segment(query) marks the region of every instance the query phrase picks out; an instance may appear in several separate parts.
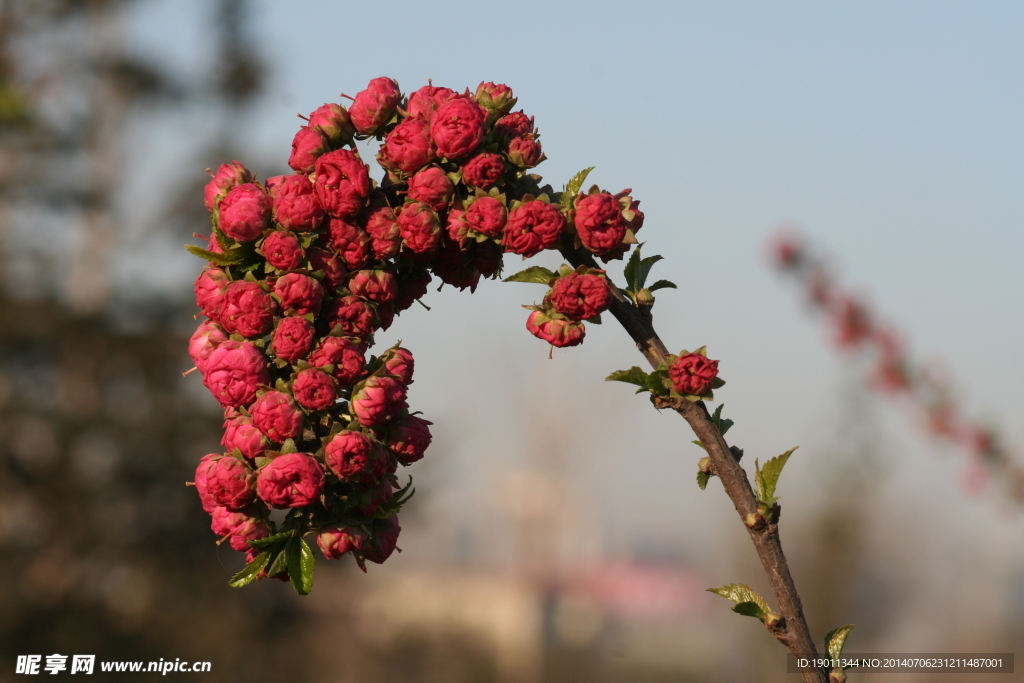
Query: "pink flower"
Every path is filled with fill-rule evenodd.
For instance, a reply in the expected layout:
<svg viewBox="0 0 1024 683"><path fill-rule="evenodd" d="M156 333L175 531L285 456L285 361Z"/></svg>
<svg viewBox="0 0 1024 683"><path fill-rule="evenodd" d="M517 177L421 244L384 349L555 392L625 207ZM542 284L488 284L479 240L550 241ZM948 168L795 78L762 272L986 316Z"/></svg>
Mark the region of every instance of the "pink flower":
<svg viewBox="0 0 1024 683"><path fill-rule="evenodd" d="M366 231L371 237L371 244L374 255L381 260L392 258L398 254L401 246L401 233L394 213L390 207L385 206L372 209L367 213L365 224Z"/></svg>
<svg viewBox="0 0 1024 683"><path fill-rule="evenodd" d="M333 525L322 531L317 537L317 543L325 558L329 560L338 559L348 552L362 549L367 537L366 533L357 527L346 525Z"/></svg>
<svg viewBox="0 0 1024 683"><path fill-rule="evenodd" d="M448 88L429 85L422 87L409 96L406 111L408 117L419 117L430 123L435 110L450 99L456 97L456 93Z"/></svg>
<svg viewBox="0 0 1024 683"><path fill-rule="evenodd" d="M534 117L528 117L521 111L502 116L495 124L495 134L502 140L507 143L518 137L523 137L531 135L535 132L534 121Z"/></svg>
<svg viewBox="0 0 1024 683"><path fill-rule="evenodd" d="M302 433L303 421L303 414L289 394L279 391L267 391L261 395L251 407L250 412L253 424L266 436L274 442L283 443L286 439L298 437Z"/></svg>
<svg viewBox="0 0 1024 683"><path fill-rule="evenodd" d="M533 311L528 318L526 326L530 333L556 347L568 347L577 345L582 343L585 336L585 328L583 323L550 317L541 311Z"/></svg>
<svg viewBox="0 0 1024 683"><path fill-rule="evenodd" d="M219 227L226 235L239 242L252 241L260 237L265 229L269 227L272 207L269 195L257 183L246 183L233 187L220 201L218 207Z"/></svg>
<svg viewBox="0 0 1024 683"><path fill-rule="evenodd" d="M393 300L397 292L397 279L391 271L379 270L364 270L356 272L349 281L348 286L352 294L379 303L385 303Z"/></svg>
<svg viewBox="0 0 1024 683"><path fill-rule="evenodd" d="M230 537L230 544L233 549L243 552L251 549L247 541L269 537L269 529L264 521L241 512L231 510L222 506L216 506L210 511L212 519L211 528L215 534L221 537Z"/></svg>
<svg viewBox="0 0 1024 683"><path fill-rule="evenodd" d="M288 165L294 170L300 173L307 174L312 173L319 157L329 151L330 147L326 136L318 129L308 126L302 126L293 139L291 153L288 160Z"/></svg>
<svg viewBox="0 0 1024 683"><path fill-rule="evenodd" d="M356 270L364 266L373 255L371 238L362 228L355 224L339 218L332 218L327 221L327 237L331 246L335 249L349 270Z"/></svg>
<svg viewBox="0 0 1024 683"><path fill-rule="evenodd" d="M312 269L324 272L323 281L329 290L335 290L344 282L345 264L333 251L319 247L311 247L307 253Z"/></svg>
<svg viewBox="0 0 1024 683"><path fill-rule="evenodd" d="M251 182L253 177L250 172L236 160L228 164L222 164L215 173L210 173L212 180L206 184L204 191L204 203L208 211L212 211L216 208L218 201L226 195L235 186Z"/></svg>
<svg viewBox="0 0 1024 683"><path fill-rule="evenodd" d="M619 201L607 192L583 196L577 200L576 206L575 223L577 232L584 247L595 254L605 254L618 247L626 233L627 225L622 213Z"/></svg>
<svg viewBox="0 0 1024 683"><path fill-rule="evenodd" d="M557 312L573 320L584 320L592 318L607 309L609 303L610 295L606 278L596 274L587 274L571 273L556 280L551 292L551 302Z"/></svg>
<svg viewBox="0 0 1024 683"><path fill-rule="evenodd" d="M281 301L281 306L286 312L301 316L308 314L314 314L319 311L324 295L323 287L316 279L299 273L289 273L277 279L274 285L274 295Z"/></svg>
<svg viewBox="0 0 1024 683"><path fill-rule="evenodd" d="M508 153L508 157L511 163L521 168L531 168L537 165L545 159L540 143L531 136L516 137L509 142Z"/></svg>
<svg viewBox="0 0 1024 683"><path fill-rule="evenodd" d="M232 453L236 448L246 458L250 460L263 456L266 450L268 442L261 432L252 423L251 418L239 415L224 421L224 435L221 442L227 453Z"/></svg>
<svg viewBox="0 0 1024 683"><path fill-rule="evenodd" d="M431 166L414 174L409 182L407 195L410 199L425 203L438 212L444 211L448 206L454 195L454 186L444 170L436 166Z"/></svg>
<svg viewBox="0 0 1024 683"><path fill-rule="evenodd" d="M358 503L355 509L358 514L362 516L371 518L377 514L382 506L388 503L391 499L394 491L390 483L385 479L370 487L365 489L354 500Z"/></svg>
<svg viewBox="0 0 1024 683"><path fill-rule="evenodd" d="M397 542L401 529L397 515L387 519L374 521L372 538L365 544L364 551L365 559L378 564L384 563L393 553L397 546Z"/></svg>
<svg viewBox="0 0 1024 683"><path fill-rule="evenodd" d="M299 267L304 259L305 254L294 234L283 231L274 231L267 236L260 247L260 251L270 265L279 270L291 271Z"/></svg>
<svg viewBox="0 0 1024 683"><path fill-rule="evenodd" d="M406 387L393 377L383 376L372 376L359 385L353 393L351 401L351 408L359 423L368 427L378 427L386 424L396 417L401 410L407 408L406 397Z"/></svg>
<svg viewBox="0 0 1024 683"><path fill-rule="evenodd" d="M361 297L349 295L335 300L327 313L327 321L329 329L333 330L336 326L340 326L345 335L360 338L364 338L373 334L375 318L373 309Z"/></svg>
<svg viewBox="0 0 1024 683"><path fill-rule="evenodd" d="M331 376L321 370L313 368L308 368L297 373L291 388L297 403L305 409L313 411L323 410L334 404L337 394L335 383Z"/></svg>
<svg viewBox="0 0 1024 683"><path fill-rule="evenodd" d="M309 119L309 126L320 131L329 139L334 147L339 147L350 144L356 131L352 123L348 110L340 104L326 103L310 114Z"/></svg>
<svg viewBox="0 0 1024 683"><path fill-rule="evenodd" d="M557 207L541 200L533 200L524 203L510 211L505 227L503 241L506 251L529 257L556 245L566 225L565 219Z"/></svg>
<svg viewBox="0 0 1024 683"><path fill-rule="evenodd" d="M508 112L515 104L517 100L514 96L511 88L504 84L496 84L492 82L481 82L474 95L474 99L478 104L489 112L492 121Z"/></svg>
<svg viewBox="0 0 1024 683"><path fill-rule="evenodd" d="M496 184L502 177L504 173L504 164L500 155L488 152L477 155L470 159L463 168L463 182L470 186L484 189L488 189Z"/></svg>
<svg viewBox="0 0 1024 683"><path fill-rule="evenodd" d="M346 481L376 481L384 475L387 464L387 458L382 448L362 433L349 430L343 430L332 437L327 443L324 456L327 467L340 479Z"/></svg>
<svg viewBox="0 0 1024 683"><path fill-rule="evenodd" d="M260 470L257 480L257 495L272 508L283 509L306 506L315 502L323 492L325 485L324 471L319 464L312 456L302 453L292 453L278 456Z"/></svg>
<svg viewBox="0 0 1024 683"><path fill-rule="evenodd" d="M244 280L233 281L226 289L218 320L230 334L236 332L245 337L261 336L269 332L273 325L273 318L277 307L270 295L256 282Z"/></svg>
<svg viewBox="0 0 1024 683"><path fill-rule="evenodd" d="M358 345L351 340L341 337L326 337L311 355L309 361L314 367L332 366L331 375L343 386L350 386L364 373L365 359L364 353Z"/></svg>
<svg viewBox="0 0 1024 683"><path fill-rule="evenodd" d="M486 115L481 107L471 100L464 97L456 97L445 102L435 111L430 124L430 134L436 146L438 155L445 158L454 159L466 157L478 147L484 136Z"/></svg>
<svg viewBox="0 0 1024 683"><path fill-rule="evenodd" d="M390 351L384 358L384 366L387 373L395 377L398 381L407 386L413 383L413 374L415 365L413 355L409 350L402 347L398 347Z"/></svg>
<svg viewBox="0 0 1024 683"><path fill-rule="evenodd" d="M397 218L401 235L406 249L416 255L422 257L427 257L435 252L440 241L440 224L438 215L425 203L413 201L405 204L402 208Z"/></svg>
<svg viewBox="0 0 1024 683"><path fill-rule="evenodd" d="M432 439L429 427L432 423L416 416L407 416L400 419L387 438L386 444L400 464L407 466L421 459L430 444Z"/></svg>
<svg viewBox="0 0 1024 683"><path fill-rule="evenodd" d="M284 228L292 231L305 232L316 230L323 220L325 213L316 196L312 184L306 175L286 175L271 191L274 219Z"/></svg>
<svg viewBox="0 0 1024 683"><path fill-rule="evenodd" d="M222 454L216 453L210 453L202 457L196 469L193 482L200 499L203 510L208 513L212 514L218 505L210 493L207 488L206 472Z"/></svg>
<svg viewBox="0 0 1024 683"><path fill-rule="evenodd" d="M352 122L359 133L365 135L373 135L392 118L401 99L401 93L397 83L391 79L384 77L372 79L366 89L358 93L355 97L349 111Z"/></svg>
<svg viewBox="0 0 1024 683"><path fill-rule="evenodd" d="M709 359L703 355L695 353L688 353L677 358L669 368L668 374L676 393L701 396L707 393L711 388L712 382L718 375L718 361Z"/></svg>
<svg viewBox="0 0 1024 683"><path fill-rule="evenodd" d="M413 173L432 161L436 155L436 150L430 136L429 124L425 120L418 118L406 118L386 136L385 140L377 157L381 167L397 175Z"/></svg>
<svg viewBox="0 0 1024 683"><path fill-rule="evenodd" d="M272 349L277 358L293 363L303 358L309 353L314 336L313 323L300 316L281 318L272 336Z"/></svg>
<svg viewBox="0 0 1024 683"><path fill-rule="evenodd" d="M250 342L238 342L229 340L219 344L210 354L207 359L203 382L223 407L246 407L255 400L257 388L270 382L266 359L259 349Z"/></svg>
<svg viewBox="0 0 1024 683"><path fill-rule="evenodd" d="M213 319L217 319L223 303L225 291L231 280L224 271L218 268L205 268L196 279L194 286L195 299L197 306L201 308L204 314Z"/></svg>
<svg viewBox="0 0 1024 683"><path fill-rule="evenodd" d="M228 340L227 334L221 326L211 321L202 322L190 339L188 350L195 365L204 375L207 360L218 345Z"/></svg>
<svg viewBox="0 0 1024 683"><path fill-rule="evenodd" d="M196 472L196 486L205 492L214 503L232 510L241 510L248 506L255 498L255 478L251 469L240 459L229 455L225 456L221 455L208 460L204 458Z"/></svg>
<svg viewBox="0 0 1024 683"><path fill-rule="evenodd" d="M465 213L465 221L468 227L480 233L493 237L500 238L508 216L506 209L499 200L488 196L478 198L470 204Z"/></svg>
<svg viewBox="0 0 1024 683"><path fill-rule="evenodd" d="M334 217L343 218L356 215L361 209L370 189L368 168L360 159L357 154L347 149L341 149L324 154L316 161L314 189L318 200L327 213Z"/></svg>

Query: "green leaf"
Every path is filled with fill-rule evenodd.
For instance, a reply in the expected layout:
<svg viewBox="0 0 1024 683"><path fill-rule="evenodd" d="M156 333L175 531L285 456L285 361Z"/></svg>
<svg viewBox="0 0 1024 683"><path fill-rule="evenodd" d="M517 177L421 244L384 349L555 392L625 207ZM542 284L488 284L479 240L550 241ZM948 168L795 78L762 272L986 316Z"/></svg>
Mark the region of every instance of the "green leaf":
<svg viewBox="0 0 1024 683"><path fill-rule="evenodd" d="M763 621L770 610L767 604L761 596L744 584L729 584L718 588L712 588L707 590L737 603L732 609L738 613L748 616L753 616Z"/></svg>
<svg viewBox="0 0 1024 683"><path fill-rule="evenodd" d="M855 625L849 624L844 626L834 629L825 636L825 647L831 659L836 659L840 658L846 640Z"/></svg>
<svg viewBox="0 0 1024 683"><path fill-rule="evenodd" d="M540 266L533 266L508 277L503 280L505 282L522 282L543 284L547 284L552 278L556 277L555 273L547 269Z"/></svg>
<svg viewBox="0 0 1024 683"><path fill-rule="evenodd" d="M248 544L252 547L259 548L266 548L286 539L293 534L291 531L285 531L262 539L248 540Z"/></svg>
<svg viewBox="0 0 1024 683"><path fill-rule="evenodd" d="M293 587L299 595L308 595L312 589L315 558L311 549L304 539L296 536L295 541L290 544L288 550L288 571Z"/></svg>
<svg viewBox="0 0 1024 683"><path fill-rule="evenodd" d="M647 387L648 373L644 372L639 366L634 366L628 370L615 371L606 377L604 381L617 381L629 383L645 388Z"/></svg>
<svg viewBox="0 0 1024 683"><path fill-rule="evenodd" d="M720 388L726 384L726 382L720 378L716 376L716 377L712 379L711 386L712 389L716 389Z"/></svg>
<svg viewBox="0 0 1024 683"><path fill-rule="evenodd" d="M228 266L241 263L243 259L241 254L237 252L229 253L218 253L210 251L194 245L185 245L185 248L192 254L221 266Z"/></svg>
<svg viewBox="0 0 1024 683"><path fill-rule="evenodd" d="M644 288L648 276L655 263L665 258L659 255L655 255L641 260L640 265L636 272L637 284L636 290Z"/></svg>
<svg viewBox="0 0 1024 683"><path fill-rule="evenodd" d="M665 395L669 394L669 389L666 388L664 374L660 371L653 371L647 377L647 388L653 393L659 395Z"/></svg>
<svg viewBox="0 0 1024 683"><path fill-rule="evenodd" d="M266 566L270 559L270 552L263 552L258 555L241 570L230 579L229 584L232 587L243 587L249 583L258 576L261 570Z"/></svg>
<svg viewBox="0 0 1024 683"><path fill-rule="evenodd" d="M710 479L710 474L706 473L702 471L698 470L696 478L699 486L701 490L705 490L708 483Z"/></svg>
<svg viewBox="0 0 1024 683"><path fill-rule="evenodd" d="M656 291L660 289L669 288L677 289L678 288L676 284L670 281L662 279L664 280L659 280L646 288L652 292Z"/></svg>
<svg viewBox="0 0 1024 683"><path fill-rule="evenodd" d="M756 470L755 479L755 491L758 501L769 506L776 502L775 492L778 480L784 467L790 456L798 447L794 448L766 462L764 466L760 468L755 461Z"/></svg>
<svg viewBox="0 0 1024 683"><path fill-rule="evenodd" d="M641 258L640 254L641 244L632 253L624 269L624 275L629 291L634 293L643 287L636 286L636 274L640 266Z"/></svg>
<svg viewBox="0 0 1024 683"><path fill-rule="evenodd" d="M590 172L596 167L589 167L575 174L566 185L563 194L563 202L567 206L571 206L572 202L578 194Z"/></svg>
<svg viewBox="0 0 1024 683"><path fill-rule="evenodd" d="M694 440L690 443L692 443L706 450L701 440Z"/></svg>
<svg viewBox="0 0 1024 683"><path fill-rule="evenodd" d="M287 438L282 445L281 452L283 454L290 454L298 452L298 448L293 438Z"/></svg>
<svg viewBox="0 0 1024 683"><path fill-rule="evenodd" d="M266 571L267 576L273 577L287 570L288 550L291 544L289 541L289 544L285 546L285 548L276 553L273 559L270 563Z"/></svg>
<svg viewBox="0 0 1024 683"><path fill-rule="evenodd" d="M734 424L733 420L726 418L722 419L721 414L724 407L724 403L718 406L712 416L712 419L718 428L721 435L724 436Z"/></svg>

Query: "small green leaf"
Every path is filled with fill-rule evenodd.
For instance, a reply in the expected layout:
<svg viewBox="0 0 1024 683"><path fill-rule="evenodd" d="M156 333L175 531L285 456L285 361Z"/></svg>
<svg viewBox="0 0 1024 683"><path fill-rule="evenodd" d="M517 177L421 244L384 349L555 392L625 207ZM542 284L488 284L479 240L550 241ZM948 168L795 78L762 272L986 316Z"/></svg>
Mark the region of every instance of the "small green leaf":
<svg viewBox="0 0 1024 683"><path fill-rule="evenodd" d="M798 447L794 448L766 462L764 466L760 467L755 463L756 470L755 479L755 491L758 501L769 506L776 502L775 492L778 480L784 467L790 456Z"/></svg>
<svg viewBox="0 0 1024 683"><path fill-rule="evenodd" d="M766 614L756 602L742 602L737 604L732 608L734 612L747 616L751 616L763 621L766 615Z"/></svg>
<svg viewBox="0 0 1024 683"><path fill-rule="evenodd" d="M520 282L546 284L557 275L555 273L541 266L533 266L508 277L503 280L505 282Z"/></svg>
<svg viewBox="0 0 1024 683"><path fill-rule="evenodd" d="M738 613L755 617L763 621L770 610L767 604L761 596L744 584L730 584L717 588L712 588L707 590L737 603L732 609Z"/></svg>
<svg viewBox="0 0 1024 683"><path fill-rule="evenodd" d="M288 563L288 551L292 544L290 538L288 543L282 550L278 551L269 565L266 571L267 576L273 577L287 571Z"/></svg>
<svg viewBox="0 0 1024 683"><path fill-rule="evenodd" d="M672 288L676 289L678 288L676 284L670 281L662 279L658 281L651 285L646 288L652 292L662 289L667 288Z"/></svg>
<svg viewBox="0 0 1024 683"><path fill-rule="evenodd" d="M283 454L290 454L298 452L298 448L293 438L287 438L282 445L281 452Z"/></svg>
<svg viewBox="0 0 1024 683"><path fill-rule="evenodd" d="M722 418L721 414L725 404L719 404L711 418L718 428L721 435L724 436L734 424L733 420L726 418Z"/></svg>
<svg viewBox="0 0 1024 683"><path fill-rule="evenodd" d="M270 559L270 552L263 552L258 555L241 570L230 579L229 584L232 587L243 587L249 583L258 576L261 570L266 566Z"/></svg>
<svg viewBox="0 0 1024 683"><path fill-rule="evenodd" d="M694 440L690 443L692 443L706 450L701 440Z"/></svg>
<svg viewBox="0 0 1024 683"><path fill-rule="evenodd" d="M636 273L637 281L637 285L636 290L644 288L648 276L655 263L665 258L659 255L649 257L645 258L640 261L640 265Z"/></svg>
<svg viewBox="0 0 1024 683"><path fill-rule="evenodd" d="M636 285L636 274L640 266L641 259L640 252L642 245L640 245L632 253L624 269L624 274L629 292L634 293L643 287Z"/></svg>
<svg viewBox="0 0 1024 683"><path fill-rule="evenodd" d="M653 371L647 377L647 388L653 393L657 395L665 395L669 394L669 389L666 388L664 375L659 371Z"/></svg>
<svg viewBox="0 0 1024 683"><path fill-rule="evenodd" d="M711 386L712 389L716 389L720 388L726 384L726 382L720 378L716 376L716 377L712 379Z"/></svg>
<svg viewBox="0 0 1024 683"><path fill-rule="evenodd" d="M629 383L645 388L647 387L648 374L638 366L634 366L628 370L615 371L606 377L604 381L617 381Z"/></svg>
<svg viewBox="0 0 1024 683"><path fill-rule="evenodd" d="M706 473L702 471L698 470L696 478L699 486L701 490L705 490L708 483L710 479L710 474Z"/></svg>
<svg viewBox="0 0 1024 683"><path fill-rule="evenodd" d="M566 184L562 199L566 206L571 206L572 202L578 194L590 172L596 167L589 167L579 172L571 178L569 182Z"/></svg>
<svg viewBox="0 0 1024 683"><path fill-rule="evenodd" d="M831 659L836 659L840 658L846 640L855 625L849 624L844 626L834 629L825 636L825 647Z"/></svg>
<svg viewBox="0 0 1024 683"><path fill-rule="evenodd" d="M262 539L248 540L248 544L252 547L259 548L266 548L286 539L293 534L291 531L285 531Z"/></svg>
<svg viewBox="0 0 1024 683"><path fill-rule="evenodd" d="M203 249L195 245L185 245L185 248L192 254L209 261L217 265L224 266L234 265L242 262L242 255L237 252L231 253L218 253Z"/></svg>
<svg viewBox="0 0 1024 683"><path fill-rule="evenodd" d="M313 573L315 562L315 557L311 549L304 539L296 536L295 541L288 546L288 571L293 587L299 595L308 595L312 588L313 582Z"/></svg>

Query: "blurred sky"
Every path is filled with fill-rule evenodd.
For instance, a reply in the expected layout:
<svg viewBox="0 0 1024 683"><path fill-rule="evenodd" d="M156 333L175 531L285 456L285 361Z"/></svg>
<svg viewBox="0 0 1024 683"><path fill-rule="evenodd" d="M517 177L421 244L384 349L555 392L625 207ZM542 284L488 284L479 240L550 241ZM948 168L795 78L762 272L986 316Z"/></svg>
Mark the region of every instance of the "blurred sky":
<svg viewBox="0 0 1024 683"><path fill-rule="evenodd" d="M671 349L708 346L729 385L715 394L738 424L729 438L762 460L801 443L781 492L798 511L812 483L825 475L847 372L799 301L794 287L775 276L764 259L764 242L779 222L794 222L833 257L845 283L866 294L882 314L905 332L915 355L944 360L963 393L966 414L984 416L1000 426L1017 453L1024 452L1021 297L1024 292L1024 173L1023 4L1011 2L771 2L351 3L255 1L251 19L272 79L262 102L236 122L252 155L240 160L266 176L283 172L297 118L344 92L354 96L373 76L390 75L409 93L428 81L462 90L487 79L512 85L524 110L536 118L548 160L536 170L557 188L582 167L598 166L590 180L613 192L631 186L646 215L644 252L668 257L653 272L682 286L658 293L655 324ZM613 325L591 326L583 347L554 353L525 332L522 305L541 299L539 286L485 282L473 298L447 290L427 297L434 310L411 309L389 332L416 352L419 370L410 400L438 424L429 500L454 515L472 516L488 484L546 439L538 413L571 438L564 448L571 482L606 528L605 548L621 552L711 538L720 522L737 527L720 489L701 493L692 482L698 453L680 420L658 414L624 385L600 382L607 372L642 362L624 333ZM1020 514L1006 515L994 501L969 499L957 487L958 454L939 453L887 404L877 410L885 467L878 485L909 523L949 522L962 542L998 544L997 535L1019 530ZM131 30L139 50L165 58L186 78L209 70L209 31L200 0L166 0L140 5ZM184 289L201 266L183 253L167 262ZM161 163L196 163L174 157L176 142L151 131ZM447 475L477 486L447 491Z"/></svg>

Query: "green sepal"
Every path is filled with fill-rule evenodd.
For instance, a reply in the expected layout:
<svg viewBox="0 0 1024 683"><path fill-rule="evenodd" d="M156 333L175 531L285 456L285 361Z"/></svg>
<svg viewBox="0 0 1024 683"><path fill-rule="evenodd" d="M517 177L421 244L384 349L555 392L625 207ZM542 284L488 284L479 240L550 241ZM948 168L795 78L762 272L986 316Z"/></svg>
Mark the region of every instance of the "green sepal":
<svg viewBox="0 0 1024 683"><path fill-rule="evenodd" d="M711 386L712 389L716 389L721 387L725 385L726 381L717 376L712 379Z"/></svg>
<svg viewBox="0 0 1024 683"><path fill-rule="evenodd" d="M232 587L242 587L248 584L257 577L270 560L270 553L266 551L259 554L240 571L230 578L229 585Z"/></svg>
<svg viewBox="0 0 1024 683"><path fill-rule="evenodd" d="M238 253L219 253L210 251L194 245L185 244L185 247L190 253L213 263L219 266L229 266L241 263L243 260L242 255Z"/></svg>
<svg viewBox="0 0 1024 683"><path fill-rule="evenodd" d="M717 588L711 588L706 590L731 600L737 604L731 609L740 614L757 618L763 622L771 610L761 596L744 584L730 584Z"/></svg>
<svg viewBox="0 0 1024 683"><path fill-rule="evenodd" d="M794 447L788 451L767 461L762 468L755 460L755 494L758 501L766 506L772 506L778 499L775 495L777 483L783 469L790 456L798 447Z"/></svg>
<svg viewBox="0 0 1024 683"><path fill-rule="evenodd" d="M616 371L608 375L604 381L617 381L629 383L639 386L646 390L647 389L648 373L644 372L639 366L634 366L627 370Z"/></svg>
<svg viewBox="0 0 1024 683"><path fill-rule="evenodd" d="M302 537L295 536L288 548L288 559L287 563L289 576L293 587L299 595L308 595L312 588L315 557L310 547Z"/></svg>
<svg viewBox="0 0 1024 683"><path fill-rule="evenodd" d="M505 282L524 282L531 283L546 284L552 279L556 277L555 273L548 269L540 266L533 266L508 277L503 280Z"/></svg>
<svg viewBox="0 0 1024 683"><path fill-rule="evenodd" d="M264 456L260 456L255 459L255 463L257 468L261 468L270 463L272 459Z"/></svg>
<svg viewBox="0 0 1024 683"><path fill-rule="evenodd" d="M282 455L286 454L290 454L299 452L297 446L293 438L287 438L282 445L280 452Z"/></svg>

